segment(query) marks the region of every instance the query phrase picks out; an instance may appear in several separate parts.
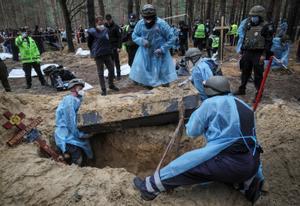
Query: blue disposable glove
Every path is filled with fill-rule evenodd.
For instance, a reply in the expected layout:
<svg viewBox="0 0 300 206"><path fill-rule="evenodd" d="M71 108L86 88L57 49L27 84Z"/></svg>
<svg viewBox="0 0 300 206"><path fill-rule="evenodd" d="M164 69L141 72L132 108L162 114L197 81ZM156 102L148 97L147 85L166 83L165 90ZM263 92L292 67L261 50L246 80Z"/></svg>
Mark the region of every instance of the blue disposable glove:
<svg viewBox="0 0 300 206"><path fill-rule="evenodd" d="M150 48L150 44L149 41L144 39L143 42L143 46L146 48Z"/></svg>

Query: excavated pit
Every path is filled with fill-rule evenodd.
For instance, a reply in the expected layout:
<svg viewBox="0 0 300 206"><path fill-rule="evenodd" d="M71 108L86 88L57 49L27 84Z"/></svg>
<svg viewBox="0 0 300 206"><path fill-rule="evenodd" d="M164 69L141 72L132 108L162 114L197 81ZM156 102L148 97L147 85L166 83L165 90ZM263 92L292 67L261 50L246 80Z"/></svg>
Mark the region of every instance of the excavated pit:
<svg viewBox="0 0 300 206"><path fill-rule="evenodd" d="M108 166L114 168L125 168L126 170L139 176L146 176L152 174L161 158L165 150L176 127L176 125L168 124L170 125L148 127L132 128L112 133L95 135L91 140L91 144L94 152L94 160L87 165L94 167L101 168ZM194 140L190 139L183 134L183 137L177 139L167 155L163 165L166 164L179 155L194 148L199 147L203 144L203 139Z"/></svg>

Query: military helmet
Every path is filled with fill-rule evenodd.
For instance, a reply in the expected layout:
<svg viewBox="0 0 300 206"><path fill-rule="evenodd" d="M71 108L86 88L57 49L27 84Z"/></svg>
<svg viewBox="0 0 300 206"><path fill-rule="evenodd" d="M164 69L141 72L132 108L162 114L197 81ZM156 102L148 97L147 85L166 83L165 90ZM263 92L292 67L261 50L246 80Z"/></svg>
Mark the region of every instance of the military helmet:
<svg viewBox="0 0 300 206"><path fill-rule="evenodd" d="M213 76L208 79L208 80L203 83L205 92L208 97L219 95L222 95L227 94L231 92L230 90L230 86L229 82L227 78L223 76Z"/></svg>
<svg viewBox="0 0 300 206"><path fill-rule="evenodd" d="M68 89L72 89L73 87L77 85L82 85L80 86L84 87L85 83L82 79L79 79L75 78L77 79L73 79L69 82L68 87Z"/></svg>
<svg viewBox="0 0 300 206"><path fill-rule="evenodd" d="M266 16L266 12L264 7L260 5L255 5L257 6L254 6L250 9L249 14L251 16L259 16L263 19L265 19Z"/></svg>
<svg viewBox="0 0 300 206"><path fill-rule="evenodd" d="M185 58L187 60L191 60L194 64L198 61L202 54L200 50L197 48L190 48L186 51Z"/></svg>
<svg viewBox="0 0 300 206"><path fill-rule="evenodd" d="M156 16L156 10L153 5L149 4L145 4L147 5L144 5L141 12L143 18L144 17L149 17Z"/></svg>
<svg viewBox="0 0 300 206"><path fill-rule="evenodd" d="M136 21L137 19L137 15L133 13L129 15L129 21Z"/></svg>

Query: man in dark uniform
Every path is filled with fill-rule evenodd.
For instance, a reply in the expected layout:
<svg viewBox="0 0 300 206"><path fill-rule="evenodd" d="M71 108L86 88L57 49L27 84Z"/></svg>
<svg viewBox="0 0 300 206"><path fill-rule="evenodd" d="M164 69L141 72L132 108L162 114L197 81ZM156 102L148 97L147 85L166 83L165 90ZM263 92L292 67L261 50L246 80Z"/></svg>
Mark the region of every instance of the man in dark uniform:
<svg viewBox="0 0 300 206"><path fill-rule="evenodd" d="M182 56L184 56L186 51L188 50L188 31L189 31L188 27L184 21L180 21L179 24L179 49L181 53Z"/></svg>
<svg viewBox="0 0 300 206"><path fill-rule="evenodd" d="M6 65L4 63L0 57L0 78L2 85L4 88L6 92L11 92L11 90L8 80L8 74ZM0 35L0 43L4 42L4 38Z"/></svg>
<svg viewBox="0 0 300 206"><path fill-rule="evenodd" d="M131 14L129 17L129 25L126 25L124 29L124 35L123 42L125 43L126 51L128 55L128 63L131 68L131 66L132 65L137 49L138 49L138 45L134 42L133 41L131 36L133 32L138 19L137 18L135 14Z"/></svg>
<svg viewBox="0 0 300 206"><path fill-rule="evenodd" d="M270 31L270 27L265 20L265 15L266 13L265 8L259 5L255 5L257 6L252 7L249 13L249 17L246 23L244 31L245 33L242 45L241 53L242 57L240 61L240 67L242 72L241 77L241 84L239 88L235 93L235 95L246 95L246 86L248 81L251 76L252 68L254 72L254 83L257 91L258 91L263 77L264 63L265 57L269 49L270 41L272 41L271 34L274 31Z"/></svg>
<svg viewBox="0 0 300 206"><path fill-rule="evenodd" d="M116 24L114 22L112 19L112 16L109 14L108 13L105 17L106 20L105 27L108 28L109 32L109 39L111 46L113 50L113 54L112 56L116 67L117 73L117 80L120 80L121 78L120 62L119 57L119 53L121 49L122 45L122 31L120 27Z"/></svg>

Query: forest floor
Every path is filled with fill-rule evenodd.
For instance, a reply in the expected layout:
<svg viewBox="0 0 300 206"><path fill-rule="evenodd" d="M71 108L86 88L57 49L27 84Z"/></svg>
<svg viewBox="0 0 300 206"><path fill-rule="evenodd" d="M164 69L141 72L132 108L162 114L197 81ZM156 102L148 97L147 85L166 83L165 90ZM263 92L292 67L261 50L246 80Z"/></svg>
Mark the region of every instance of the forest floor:
<svg viewBox="0 0 300 206"><path fill-rule="evenodd" d="M141 199L138 192L132 188L132 180L135 175L144 176L153 172L176 126L171 124L163 126L136 128L113 132L109 134L96 136L91 140L97 159L87 167L67 166L42 157L34 144L22 144L13 148L6 147L6 141L13 135L13 131L0 128L0 205L179 205L183 206L200 205L251 205L240 193L220 183L214 183L204 187L197 185L189 187L178 188L171 193L162 194L152 202L146 202ZM257 201L256 205L300 205L300 141L299 137L300 131L300 65L295 63L295 48L291 51L289 67L295 72L291 75L285 71L272 71L267 81L262 101L256 113L257 135L264 150L262 158L266 183L265 188L268 192ZM41 87L37 78L34 77L32 90L25 90L25 79L18 79L10 80L13 92L9 93L0 92L0 114L8 110L14 113L22 111L29 117L41 116L44 120L38 127L43 137L53 145L53 134L55 123L55 110L60 100L67 92L58 92L48 87ZM43 55L43 63L53 63L62 64L75 73L76 76L83 79L95 87L87 92L88 96L99 95L100 91L95 63L91 58L82 58L62 52L48 52ZM237 61L238 57L234 52L234 47L225 47L225 60L222 66L223 73L230 79L233 91L239 86L240 73ZM175 158L179 154L203 145L203 138L192 140L183 135L177 151L171 151L165 162ZM120 93L137 93L148 89L133 84L127 76L115 83L120 89ZM253 84L249 83L246 97L241 97L250 105L255 93ZM20 65L9 60L5 62L9 68ZM126 53L122 52L121 57L122 64L126 63ZM109 98L116 93L112 93L104 98ZM0 124L4 123L5 119L1 117ZM90 104L84 100L83 104Z"/></svg>

